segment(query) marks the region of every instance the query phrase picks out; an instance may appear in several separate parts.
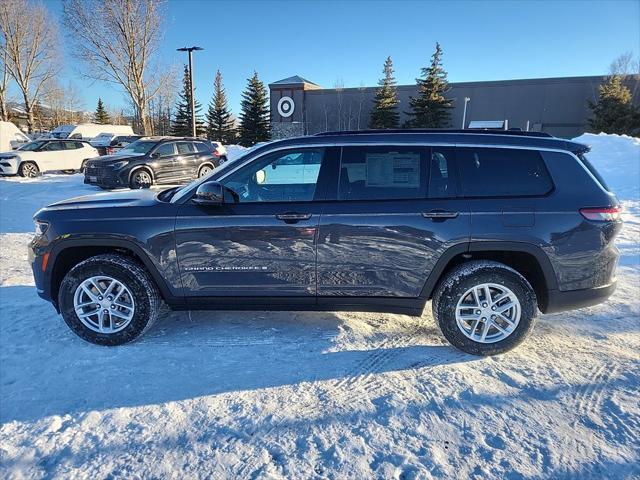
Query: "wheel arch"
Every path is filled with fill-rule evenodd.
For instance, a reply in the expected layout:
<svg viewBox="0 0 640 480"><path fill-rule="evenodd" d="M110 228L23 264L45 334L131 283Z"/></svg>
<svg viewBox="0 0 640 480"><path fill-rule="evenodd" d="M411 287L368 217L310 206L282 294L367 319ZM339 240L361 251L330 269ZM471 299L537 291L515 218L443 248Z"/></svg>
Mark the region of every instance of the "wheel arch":
<svg viewBox="0 0 640 480"><path fill-rule="evenodd" d="M104 238L93 238L91 239L75 239L67 240L61 245L52 250L50 259L51 263L51 268L49 276L49 296L54 305L58 309L57 303L59 288L63 278L75 265L88 258L105 253L119 253L134 259L143 265L152 277L163 299L170 304L175 303L180 300L173 295L166 282L147 253L140 247L134 243L122 239Z"/></svg>
<svg viewBox="0 0 640 480"><path fill-rule="evenodd" d="M420 296L425 300L430 300L440 282L451 269L463 263L473 260L493 260L505 264L522 274L532 286L537 296L540 309L544 311L548 302L549 292L558 288L556 275L551 263L547 256L541 248L535 245L523 242L495 241L481 241L455 245L444 252L432 270L423 288Z"/></svg>
<svg viewBox="0 0 640 480"><path fill-rule="evenodd" d="M207 160L203 162L198 166L198 171L197 173L198 177L199 177L201 169L205 166L209 166L213 169L212 170L216 168L212 161Z"/></svg>

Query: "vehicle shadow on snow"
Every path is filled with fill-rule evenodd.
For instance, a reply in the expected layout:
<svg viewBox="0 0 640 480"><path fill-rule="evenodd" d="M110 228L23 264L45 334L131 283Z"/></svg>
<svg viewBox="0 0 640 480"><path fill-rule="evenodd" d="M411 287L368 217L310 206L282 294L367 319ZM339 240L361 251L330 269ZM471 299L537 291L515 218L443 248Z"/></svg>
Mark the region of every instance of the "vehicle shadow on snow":
<svg viewBox="0 0 640 480"><path fill-rule="evenodd" d="M107 348L88 344L72 334L50 305L38 299L32 287L0 287L6 313L0 321L1 372L0 385L1 401L0 422L34 421L47 416L169 402L211 395L328 380L335 381L365 375L471 361L478 358L463 353L446 344L434 325L424 325L420 319L394 326L393 330L377 331L376 325L363 325L329 312L191 312L166 312L156 326L137 342L125 346ZM367 336L366 345L377 345L369 350L340 349L334 340L341 334ZM388 318L380 314L380 327Z"/></svg>

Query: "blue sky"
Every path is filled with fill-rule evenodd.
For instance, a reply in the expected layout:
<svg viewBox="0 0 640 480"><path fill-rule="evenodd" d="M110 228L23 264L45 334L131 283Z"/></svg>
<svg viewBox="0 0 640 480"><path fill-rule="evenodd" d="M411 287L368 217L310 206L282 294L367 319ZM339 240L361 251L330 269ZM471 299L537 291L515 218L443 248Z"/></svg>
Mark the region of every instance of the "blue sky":
<svg viewBox="0 0 640 480"><path fill-rule="evenodd" d="M266 84L296 74L329 88L340 78L345 87L376 85L386 56L392 55L399 85L413 83L421 68L428 63L437 40L444 48L444 64L451 82L565 76L597 75L606 73L610 62L621 53L632 51L636 57L640 54L640 0L616 1L401 1L253 1L173 0L168 3L162 51L163 61L180 65L187 56L174 50L178 47L196 45L204 47L205 51L195 53L195 81L197 99L205 106L209 103L216 68L221 70L233 113L238 113L241 93L254 69ZM72 81L79 89L87 110L94 110L99 95L110 105L124 105L124 94L113 85L91 82L80 77L80 68L67 50L62 82ZM47 4L56 16L61 12L59 0L49 0Z"/></svg>

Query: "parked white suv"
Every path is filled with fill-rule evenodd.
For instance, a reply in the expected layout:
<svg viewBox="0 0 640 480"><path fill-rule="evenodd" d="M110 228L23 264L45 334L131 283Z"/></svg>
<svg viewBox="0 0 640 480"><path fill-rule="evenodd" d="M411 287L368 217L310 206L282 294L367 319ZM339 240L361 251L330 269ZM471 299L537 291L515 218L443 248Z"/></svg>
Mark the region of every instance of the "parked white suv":
<svg viewBox="0 0 640 480"><path fill-rule="evenodd" d="M18 175L31 178L35 177L42 172L53 171L79 171L83 169L85 161L99 155L98 151L86 142L75 140L37 140L26 144L15 151L0 153L0 175Z"/></svg>

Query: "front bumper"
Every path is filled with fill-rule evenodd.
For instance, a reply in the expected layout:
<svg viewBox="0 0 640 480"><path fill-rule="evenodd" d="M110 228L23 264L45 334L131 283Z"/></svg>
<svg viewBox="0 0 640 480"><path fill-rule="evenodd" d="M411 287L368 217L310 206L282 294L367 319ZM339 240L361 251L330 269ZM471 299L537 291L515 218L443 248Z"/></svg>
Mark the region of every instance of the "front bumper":
<svg viewBox="0 0 640 480"><path fill-rule="evenodd" d="M85 184L96 185L105 188L116 188L128 186L127 182L121 179L120 171L109 167L101 166L93 166L90 164L86 166L84 174L85 174L84 182Z"/></svg>
<svg viewBox="0 0 640 480"><path fill-rule="evenodd" d="M548 293L547 303L540 309L543 313L547 314L583 308L599 304L605 302L614 292L618 283L615 280L604 286L586 289L565 291L555 290L550 290Z"/></svg>
<svg viewBox="0 0 640 480"><path fill-rule="evenodd" d="M5 159L0 159L0 175L16 175L18 172L18 168L19 160L14 158L10 159L3 158Z"/></svg>

